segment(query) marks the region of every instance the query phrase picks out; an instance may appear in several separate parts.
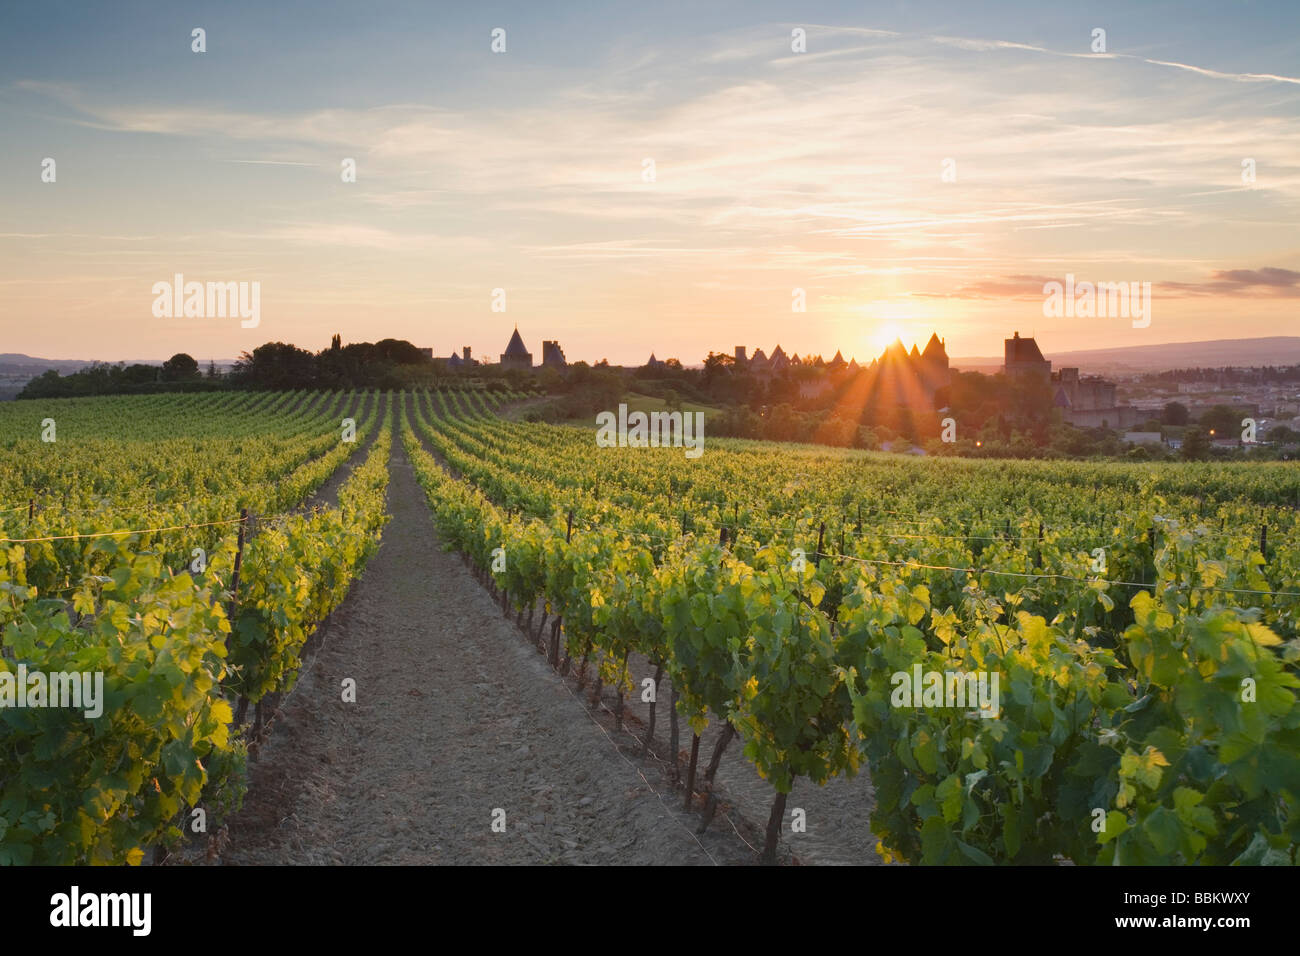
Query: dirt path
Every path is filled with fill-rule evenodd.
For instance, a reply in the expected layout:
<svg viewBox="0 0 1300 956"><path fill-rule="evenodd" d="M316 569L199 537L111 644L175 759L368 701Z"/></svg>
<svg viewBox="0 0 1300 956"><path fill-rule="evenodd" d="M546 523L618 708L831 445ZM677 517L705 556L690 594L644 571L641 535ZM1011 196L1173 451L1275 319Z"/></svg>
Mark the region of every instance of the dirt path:
<svg viewBox="0 0 1300 956"><path fill-rule="evenodd" d="M583 704L506 619L458 558L439 549L423 495L399 441L395 441L388 499L393 519L384 531L383 544L343 605L318 632L319 648L274 720L273 731L251 768L245 808L231 821L223 862L235 864L478 863L736 864L753 862L752 851L729 824L695 837L697 814L684 811L651 759L644 767L614 744L614 735L586 713ZM343 679L356 680L356 704L342 701ZM493 812L505 813L505 832L493 832Z"/></svg>
<svg viewBox="0 0 1300 956"><path fill-rule="evenodd" d="M877 839L870 827L870 816L874 808L875 791L865 766L854 778L838 777L821 786L799 777L788 797L781 841L801 863L821 865L879 865L883 863L875 849ZM724 804L755 825L766 822L775 794L773 786L761 777L743 753L744 741L738 736L732 738L724 751L715 780L715 788ZM669 730L667 709L671 698L671 680L665 675L659 685L654 752L669 760ZM649 705L636 693L624 697L624 716L630 732L643 736L649 717ZM696 772L702 778L724 726L721 720L711 715L710 724L701 738ZM655 667L640 654L632 654L628 661L628 673L638 688L644 679L654 677ZM684 771L689 759L691 731L684 721L679 721L680 760ZM805 830L795 833L791 827L791 813L798 808L804 811ZM617 693L606 688L601 696L604 708L611 711L617 706Z"/></svg>
<svg viewBox="0 0 1300 956"><path fill-rule="evenodd" d="M805 779L796 780L788 801L781 839L786 859L791 855L801 863L824 865L883 865L875 847L877 840L869 825L876 794L865 766L854 778L839 777L820 787ZM749 835L752 843L762 838L758 830L765 826L776 792L770 783L762 778L743 754L744 740L734 737L724 752L713 786L720 799L720 809L712 826L729 827L733 823ZM618 694L606 686L596 711L603 725L624 747L633 743L633 736L643 739L649 716L649 704L642 701L639 691L624 698L625 732L616 732L614 716ZM658 685L656 731L650 750L663 776L668 775L671 760L669 710L673 683L666 674ZM702 778L724 725L715 716L701 738L697 774ZM639 653L628 659L628 672L637 687L655 674L655 667ZM684 774L689 758L691 731L684 721L679 721L679 763ZM804 810L806 829L797 833L791 829L791 810ZM446 469L453 471L422 435L420 444ZM582 696L586 707L590 707L590 687ZM576 689L576 679L572 677L565 683ZM533 615L540 622L540 601Z"/></svg>

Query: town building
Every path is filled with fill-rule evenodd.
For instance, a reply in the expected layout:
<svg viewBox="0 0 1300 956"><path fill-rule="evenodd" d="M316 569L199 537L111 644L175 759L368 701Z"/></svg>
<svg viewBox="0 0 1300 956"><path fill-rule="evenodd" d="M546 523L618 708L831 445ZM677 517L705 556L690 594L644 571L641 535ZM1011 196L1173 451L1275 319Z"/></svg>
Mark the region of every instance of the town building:
<svg viewBox="0 0 1300 956"><path fill-rule="evenodd" d="M434 357L435 363L443 364L449 369L461 369L473 367L481 364L471 357L471 348L468 346L463 346L461 356L454 353L446 357Z"/></svg>
<svg viewBox="0 0 1300 956"><path fill-rule="evenodd" d="M820 375L799 381L799 394L801 399L811 399L819 397L832 389L832 383L828 376Z"/></svg>
<svg viewBox="0 0 1300 956"><path fill-rule="evenodd" d="M516 326L506 348L501 355L499 368L506 370L530 370L534 368L532 353L527 350ZM569 365L558 340L543 340L542 361L538 367L564 369ZM464 346L460 355L453 354L445 357L433 357L434 362L450 370L466 369L483 365L479 360L473 359L470 346ZM430 354L432 349L423 351Z"/></svg>
<svg viewBox="0 0 1300 956"><path fill-rule="evenodd" d="M562 349L557 341L551 340L543 340L542 366L548 368L563 369L568 366Z"/></svg>
<svg viewBox="0 0 1300 956"><path fill-rule="evenodd" d="M1063 422L1079 427L1126 429L1138 424L1148 417L1142 410L1128 405L1118 405L1116 384L1099 376L1080 376L1079 368L1063 368L1056 372L1052 371L1050 360L1045 359L1034 337L1022 338L1017 330L1011 338L1004 340L1004 375L1015 381L1038 380L1051 387L1053 407L1060 409Z"/></svg>
<svg viewBox="0 0 1300 956"><path fill-rule="evenodd" d="M505 351L500 355L500 367L505 370L531 370L533 366L532 354L526 349L516 326Z"/></svg>
<svg viewBox="0 0 1300 956"><path fill-rule="evenodd" d="M1132 406L1117 404L1117 384L1099 376L1080 376L1078 368L1067 367L1051 374L1050 381L1053 387L1053 406L1062 410L1062 421L1077 427L1124 429L1145 421L1148 414Z"/></svg>
<svg viewBox="0 0 1300 956"><path fill-rule="evenodd" d="M799 369L798 390L801 398L813 400L845 382L852 380L867 402L929 410L934 408L936 394L951 384L951 371L944 341L933 333L923 351L914 344L910 351L898 340L868 366L861 365L853 358L847 361L839 350L829 362L818 356L787 356L779 343L768 357L760 347L750 356L746 346L734 346L734 365L738 369L763 378Z"/></svg>
<svg viewBox="0 0 1300 956"><path fill-rule="evenodd" d="M1017 379L1032 377L1040 378L1045 382L1050 381L1051 373L1051 362L1044 358L1034 338L1021 338L1017 330L1011 339L1004 339L1004 373L1008 378Z"/></svg>
<svg viewBox="0 0 1300 956"><path fill-rule="evenodd" d="M951 383L951 370L944 340L939 339L934 332L923 351L914 344L910 351L897 339L859 375L865 378L865 392L871 404L933 410L939 392L948 388Z"/></svg>

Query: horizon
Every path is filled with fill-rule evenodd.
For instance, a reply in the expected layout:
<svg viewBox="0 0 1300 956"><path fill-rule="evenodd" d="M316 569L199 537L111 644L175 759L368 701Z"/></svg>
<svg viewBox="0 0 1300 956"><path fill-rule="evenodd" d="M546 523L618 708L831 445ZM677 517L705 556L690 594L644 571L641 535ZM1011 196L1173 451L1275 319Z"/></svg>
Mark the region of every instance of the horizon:
<svg viewBox="0 0 1300 956"><path fill-rule="evenodd" d="M1300 255L1293 224L1300 219L1300 9L1276 1L1229 9L1209 3L1132 10L1116 2L1054 11L1016 1L974 11L954 2L865 11L841 2L805 5L797 22L777 3L613 7L595 14L570 1L545 10L432 10L397 2L376 22L369 11L333 0L308 8L237 4L181 10L134 2L107 8L9 8L0 37L1 166L0 317L4 351L64 362L73 348L110 362L234 356L269 341L320 343L400 338L445 357L465 346L495 361L517 323L537 361L543 339L557 340L569 359L638 367L652 354L693 364L738 345L870 360L895 336L921 346L937 330L954 358L991 358L1016 328L1052 353L1277 336L1296 329ZM260 283L260 325L242 329L237 318L155 318L152 286L179 273L194 281ZM1069 276L1085 281L1151 283L1147 327L1123 318L1047 317L1044 284ZM490 50L496 27L507 30L505 53ZM194 27L205 29L205 52L191 50ZM344 160L356 160L356 182L341 180ZM44 159L56 160L54 182L42 181ZM496 289L506 290L506 311L493 311ZM794 289L803 290L806 312L793 312Z"/></svg>
<svg viewBox="0 0 1300 956"><path fill-rule="evenodd" d="M1290 336L1262 336L1249 338L1204 340L1189 342L1152 343L1140 345L1067 350L1042 348L1042 344L1032 334L1019 336L1026 340L1035 340L1045 357L1116 351L1122 351L1128 348L1139 349L1151 349L1195 345L1212 345L1220 343L1236 343L1285 339L1300 343L1300 335ZM143 358L135 356L120 359L38 356L21 353L0 353L0 358L11 355L36 361L129 364L133 363L160 364L177 354L186 354L195 359L202 368L210 361L221 365L237 363L243 356L200 356L192 352L183 352L155 358ZM974 354L958 355L948 353L950 362L981 360L990 360L1000 365L1005 356L992 354L978 355ZM802 358L813 358L820 357L829 362L835 353L800 352L795 349L785 349L783 343L775 343L773 351L778 344L790 356L798 355ZM689 361L672 355L655 356L661 361L676 357L682 362L684 368L702 368L709 352L703 356ZM856 360L861 364L867 364L883 355L885 348L864 356L854 355L841 355L846 362ZM913 344L919 350L923 350L928 341L928 335L912 342L897 338L909 352ZM580 361L594 366L603 359L596 358L565 356L569 366ZM473 357L488 368L499 364L499 353L495 359L474 353ZM314 348L296 343L284 343L316 355L328 349L328 345L321 348ZM533 355L535 369L541 369L540 352L535 352L529 347L525 334L520 332L525 345ZM374 339L363 341L343 341L341 345L372 344L394 336L380 336ZM643 359L639 362L627 363L609 362L611 366L630 368L642 367L647 362ZM771 353L761 345L745 346L750 357L754 355L756 349L761 349L770 357ZM734 352L726 349L712 349L714 353L730 355ZM943 341L944 337L938 334L938 329L931 332ZM253 347L272 343L268 340ZM420 347L417 341L408 343ZM444 354L434 358L448 358ZM1289 364L1282 362L1280 368ZM1256 365L1246 367L1269 367ZM1004 336L1005 341L1012 336Z"/></svg>

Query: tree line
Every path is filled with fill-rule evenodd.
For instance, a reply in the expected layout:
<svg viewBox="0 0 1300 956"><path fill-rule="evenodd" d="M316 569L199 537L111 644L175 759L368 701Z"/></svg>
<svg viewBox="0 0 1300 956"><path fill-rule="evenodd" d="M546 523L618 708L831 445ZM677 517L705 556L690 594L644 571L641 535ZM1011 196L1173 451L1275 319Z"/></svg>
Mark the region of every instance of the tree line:
<svg viewBox="0 0 1300 956"><path fill-rule="evenodd" d="M22 399L117 394L228 389L343 389L366 388L398 389L437 384L441 373L430 357L408 341L392 339L343 345L339 335L333 336L330 346L316 353L284 342L270 342L242 354L229 371L221 371L210 361L205 371L190 354L178 353L160 365L99 362L65 376L51 369L28 382L17 398Z"/></svg>

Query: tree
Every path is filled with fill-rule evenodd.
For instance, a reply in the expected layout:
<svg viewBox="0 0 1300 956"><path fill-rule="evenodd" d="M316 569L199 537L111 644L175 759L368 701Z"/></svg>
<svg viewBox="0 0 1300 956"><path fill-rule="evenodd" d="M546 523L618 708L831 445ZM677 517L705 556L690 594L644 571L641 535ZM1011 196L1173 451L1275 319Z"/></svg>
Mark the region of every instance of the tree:
<svg viewBox="0 0 1300 956"><path fill-rule="evenodd" d="M730 371L735 367L735 360L733 356L726 353L715 353L710 351L704 363L704 372L706 380Z"/></svg>
<svg viewBox="0 0 1300 956"><path fill-rule="evenodd" d="M210 359L206 378L214 380L219 376L214 361Z"/></svg>
<svg viewBox="0 0 1300 956"><path fill-rule="evenodd" d="M376 360L401 365L420 365L429 359L420 349L408 341L388 338L374 343L372 362Z"/></svg>
<svg viewBox="0 0 1300 956"><path fill-rule="evenodd" d="M733 380L738 378L735 358L729 354L710 352L705 360L702 378L703 389L715 400L726 401L741 401L747 396L747 391Z"/></svg>
<svg viewBox="0 0 1300 956"><path fill-rule="evenodd" d="M66 378L60 376L57 370L49 369L40 375L29 380L17 397L21 399L56 397L70 394L71 386Z"/></svg>
<svg viewBox="0 0 1300 956"><path fill-rule="evenodd" d="M1163 424L1176 426L1182 426L1188 424L1190 417L1189 411L1187 407L1181 403L1177 402L1170 402L1165 405L1162 416L1162 420Z"/></svg>
<svg viewBox="0 0 1300 956"><path fill-rule="evenodd" d="M315 357L309 352L286 343L276 342L261 345L251 353L243 352L235 367L234 374L237 379L256 388L286 389L291 388L310 388L316 384L316 368Z"/></svg>
<svg viewBox="0 0 1300 956"><path fill-rule="evenodd" d="M1185 432L1181 451L1182 459L1190 461L1204 460L1208 456L1210 448L1209 438L1201 427L1191 427Z"/></svg>
<svg viewBox="0 0 1300 956"><path fill-rule="evenodd" d="M1240 433L1241 427L1240 423L1242 416L1237 410L1225 405L1216 405L1201 416L1199 422L1202 428L1209 430L1216 438L1234 437Z"/></svg>
<svg viewBox="0 0 1300 956"><path fill-rule="evenodd" d="M185 353L177 353L164 363L162 369L162 380L172 382L193 380L200 377L198 363L194 358Z"/></svg>

